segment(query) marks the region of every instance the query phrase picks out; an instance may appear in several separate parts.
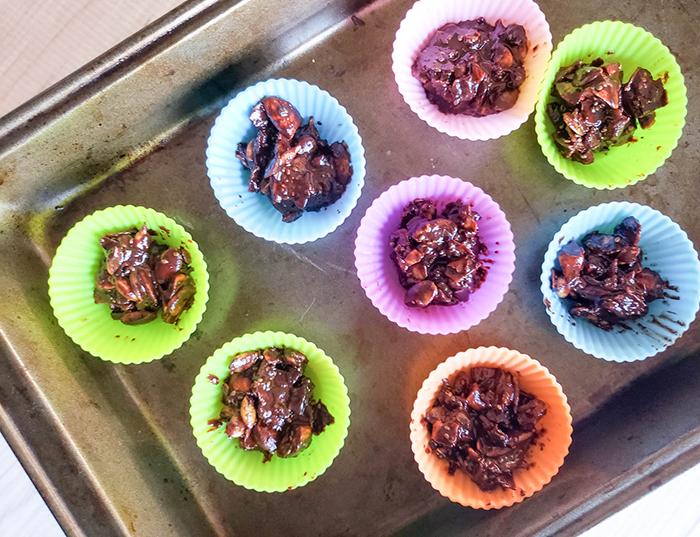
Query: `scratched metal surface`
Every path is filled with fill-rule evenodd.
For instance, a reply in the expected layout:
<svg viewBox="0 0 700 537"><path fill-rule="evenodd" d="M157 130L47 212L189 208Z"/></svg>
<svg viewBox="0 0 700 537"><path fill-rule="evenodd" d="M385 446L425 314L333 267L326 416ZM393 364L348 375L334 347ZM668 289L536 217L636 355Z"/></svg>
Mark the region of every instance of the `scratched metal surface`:
<svg viewBox="0 0 700 537"><path fill-rule="evenodd" d="M651 205L677 221L697 245L700 241L700 217L695 179L698 166L698 89L695 67L700 61L697 39L698 5L688 0L637 3L596 0L575 5L541 0L557 44L569 31L592 20L622 19L644 27L662 39L676 55L686 78L690 105L686 130L672 157L653 177L623 191L601 192L581 188L558 175L539 152L532 119L506 138L487 142L465 142L437 133L412 114L398 93L389 68L393 36L411 1L252 0L227 2L190 2L0 122L0 406L1 428L66 531L72 535L274 535L283 527L289 535L417 535L574 534L700 459L699 328L697 322L671 349L642 363L612 364L583 354L561 338L548 320L538 288L539 266L550 238L573 213L603 201L627 199ZM413 399L424 378L437 364L460 350L481 345L507 346L535 356L558 377L572 405L576 430L571 455L551 484L524 504L498 512L481 512L455 506L431 489L414 464L408 441L408 421ZM209 187L204 164L205 139L219 109L236 91L270 75L302 78L331 92L348 110L359 127L367 153L367 182L356 210L336 232L312 244L290 247L268 243L244 232L221 211ZM188 399L195 374L214 349L235 336L260 329L287 330L315 342L336 361L349 387L352 411L349 437L337 460L321 478L298 490L272 495L249 492L225 480L210 467L197 448L188 423ZM502 305L481 325L458 335L435 337L409 333L384 319L365 298L353 270L353 240L363 212L383 190L403 179L428 172L459 176L480 186L502 206L513 227L517 249L515 278ZM118 366L88 356L65 336L54 320L47 298L47 268L61 238L74 223L97 209L120 203L148 205L175 218L193 234L209 264L212 292L205 317L190 341L170 356L147 365Z"/></svg>

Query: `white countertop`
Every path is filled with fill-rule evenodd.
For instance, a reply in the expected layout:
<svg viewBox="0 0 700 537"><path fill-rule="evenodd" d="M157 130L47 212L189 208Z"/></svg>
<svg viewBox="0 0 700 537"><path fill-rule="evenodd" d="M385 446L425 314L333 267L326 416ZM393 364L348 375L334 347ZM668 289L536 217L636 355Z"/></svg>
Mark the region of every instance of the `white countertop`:
<svg viewBox="0 0 700 537"><path fill-rule="evenodd" d="M11 537L64 537L63 532L4 438L0 434L0 536Z"/></svg>

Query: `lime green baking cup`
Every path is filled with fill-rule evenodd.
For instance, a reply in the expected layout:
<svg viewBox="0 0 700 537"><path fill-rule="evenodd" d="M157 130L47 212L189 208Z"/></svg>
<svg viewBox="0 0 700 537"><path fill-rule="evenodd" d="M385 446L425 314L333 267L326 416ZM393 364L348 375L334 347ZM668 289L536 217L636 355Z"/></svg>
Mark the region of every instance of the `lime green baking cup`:
<svg viewBox="0 0 700 537"><path fill-rule="evenodd" d="M63 239L56 252L49 273L49 291L50 301L59 324L70 338L84 350L101 359L123 364L144 363L163 357L181 346L195 330L206 308L209 287L207 267L201 252L189 233L172 219L152 209L128 205L113 207L96 212L77 223ZM196 292L192 306L180 318L176 324L167 324L159 318L145 325L128 326L112 318L108 304L94 303L94 277L105 254L98 240L106 234L142 227L144 221L149 229L156 232L155 240L171 247L184 247L191 256L192 275L196 285Z"/></svg>
<svg viewBox="0 0 700 537"><path fill-rule="evenodd" d="M602 21L582 26L565 37L553 54L549 64L540 90L535 117L537 138L544 154L557 171L576 183L590 188L605 189L622 188L640 181L657 170L671 154L682 134L687 110L686 86L680 68L668 48L658 39L644 29L618 21ZM615 61L621 64L626 80L639 67L649 70L654 77L665 79L664 86L668 95L668 105L656 111L656 121L652 127L646 130L639 128L634 133L635 142L612 148L607 152L595 153L595 162L586 165L566 159L560 154L553 137L554 128L546 113L546 105L551 98L550 92L557 71L562 67L570 65L579 59L588 62L599 57L607 63Z"/></svg>
<svg viewBox="0 0 700 537"><path fill-rule="evenodd" d="M303 338L280 332L267 331L243 335L225 344L212 355L203 366L195 381L190 402L191 423L197 443L212 466L228 479L243 487L261 492L281 492L303 486L320 475L330 466L344 444L349 425L350 408L348 395L344 380L337 367L323 351ZM275 455L269 462L263 463L263 453L256 451L246 451L239 446L238 439L230 439L226 436L224 426L213 430L208 421L219 417L223 405L221 395L221 384L214 385L209 380L209 375L213 375L222 381L228 376L230 359L237 353L271 346L286 346L297 350L306 355L309 361L305 373L314 383L314 399L322 401L336 420L319 435L314 436L309 447L292 458L281 458Z"/></svg>

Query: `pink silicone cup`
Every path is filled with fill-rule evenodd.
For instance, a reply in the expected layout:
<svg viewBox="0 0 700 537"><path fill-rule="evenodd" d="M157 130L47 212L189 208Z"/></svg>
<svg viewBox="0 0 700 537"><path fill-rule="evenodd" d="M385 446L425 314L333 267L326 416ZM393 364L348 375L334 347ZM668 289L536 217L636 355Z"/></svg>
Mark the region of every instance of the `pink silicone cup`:
<svg viewBox="0 0 700 537"><path fill-rule="evenodd" d="M431 175L411 178L391 187L375 200L362 219L355 243L355 264L362 287L374 306L391 321L411 331L427 334L450 334L469 329L488 317L502 300L508 289L515 266L515 248L511 227L499 205L479 188L463 180L447 176ZM466 301L453 306L432 306L425 309L407 307L404 303L405 289L400 285L396 269L390 257L391 248L389 242L391 233L397 229L403 208L410 202L419 198L428 198L438 203L438 210L442 210L448 202L460 200L465 203L472 203L475 211L481 216L478 233L482 242L487 247L487 253L482 257L488 272L483 284Z"/></svg>
<svg viewBox="0 0 700 537"><path fill-rule="evenodd" d="M534 110L540 88L552 50L552 39L548 23L538 5L531 0L419 0L407 13L396 35L392 56L392 68L399 91L410 108L424 121L439 131L462 139L477 140L488 140L506 135L520 127ZM525 60L526 80L520 88L520 94L513 108L500 113L479 118L463 115L442 114L436 106L429 102L420 81L412 75L411 70L416 57L427 44L435 31L446 24L476 19L483 16L489 24L495 24L499 19L506 25L513 23L522 25L526 31L530 47Z"/></svg>

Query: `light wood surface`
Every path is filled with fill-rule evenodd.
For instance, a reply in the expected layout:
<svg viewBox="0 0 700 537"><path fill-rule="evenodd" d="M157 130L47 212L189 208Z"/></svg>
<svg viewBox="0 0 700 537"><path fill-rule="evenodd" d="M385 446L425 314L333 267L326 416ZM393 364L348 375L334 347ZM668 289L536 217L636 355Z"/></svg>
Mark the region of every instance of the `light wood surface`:
<svg viewBox="0 0 700 537"><path fill-rule="evenodd" d="M88 62L178 5L183 0L0 0L0 117Z"/></svg>

